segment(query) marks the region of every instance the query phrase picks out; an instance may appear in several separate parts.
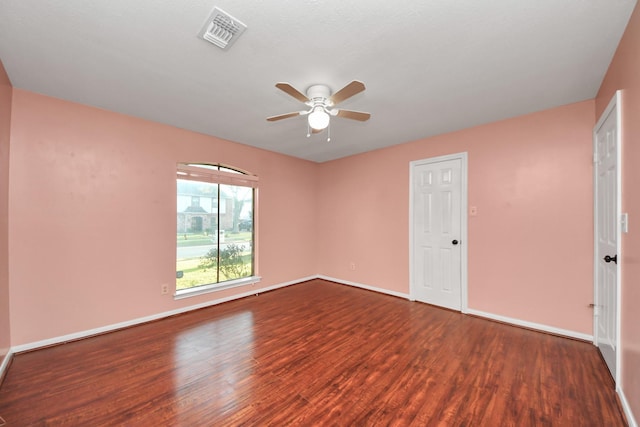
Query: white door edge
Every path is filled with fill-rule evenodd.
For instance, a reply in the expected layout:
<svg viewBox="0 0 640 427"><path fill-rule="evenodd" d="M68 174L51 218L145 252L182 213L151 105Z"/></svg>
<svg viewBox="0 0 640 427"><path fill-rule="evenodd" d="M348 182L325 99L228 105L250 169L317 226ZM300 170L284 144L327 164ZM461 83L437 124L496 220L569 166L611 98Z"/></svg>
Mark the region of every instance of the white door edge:
<svg viewBox="0 0 640 427"><path fill-rule="evenodd" d="M599 118L593 129L593 151L594 165L593 169L594 231L593 283L594 305L598 306L598 285L597 264L600 258L597 239L598 233L597 205L598 201L597 184L597 169L595 161L597 153L597 133L613 110L616 109L616 143L617 147L616 190L616 251L619 262L616 280L616 362L615 387L617 391L621 391L621 372L622 364L620 347L621 341L621 284L622 270L621 220L622 181L621 177L622 155L622 123L621 104L622 90L617 90L608 105ZM594 338L594 345L598 345L598 334L597 321L594 308L593 324Z"/></svg>
<svg viewBox="0 0 640 427"><path fill-rule="evenodd" d="M414 242L414 231L413 227L414 221L413 215L414 209L414 201L413 190L414 186L413 171L417 166L451 160L459 159L461 163L461 243L460 247L461 251L461 313L467 313L468 311L468 244L467 237L468 209L468 180L467 176L468 162L468 156L467 152L463 152L453 154L412 161L410 162L409 175L409 194L410 198L409 203L409 253L410 259L409 272L410 288L409 297L411 301L416 301L416 295L414 271L414 256L413 252Z"/></svg>

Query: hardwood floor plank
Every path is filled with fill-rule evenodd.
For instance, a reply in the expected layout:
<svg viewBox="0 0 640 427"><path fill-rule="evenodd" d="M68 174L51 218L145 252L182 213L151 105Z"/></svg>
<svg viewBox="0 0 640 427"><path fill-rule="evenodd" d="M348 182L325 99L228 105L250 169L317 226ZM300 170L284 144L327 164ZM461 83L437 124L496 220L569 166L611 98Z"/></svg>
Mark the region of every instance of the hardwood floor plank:
<svg viewBox="0 0 640 427"><path fill-rule="evenodd" d="M594 345L484 320L423 304L319 280L312 281L112 333L15 356L0 390L0 415L11 425L116 425L139 426L157 425L294 426L324 425L511 426L625 426L609 374Z"/></svg>

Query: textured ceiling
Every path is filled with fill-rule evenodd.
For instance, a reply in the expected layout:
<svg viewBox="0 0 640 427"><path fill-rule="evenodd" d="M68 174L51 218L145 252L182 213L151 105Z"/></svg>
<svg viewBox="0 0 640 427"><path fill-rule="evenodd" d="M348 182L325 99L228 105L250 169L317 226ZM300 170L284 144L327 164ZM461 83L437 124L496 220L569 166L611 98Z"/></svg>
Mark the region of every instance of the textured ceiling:
<svg viewBox="0 0 640 427"><path fill-rule="evenodd" d="M50 0L1 0L0 5L0 57L15 87L135 116L306 159L320 162L591 98L595 96L632 11L636 0L412 0L381 1L377 0ZM330 143L325 132L307 138L305 117L297 117L277 122L266 122L265 117L298 110L302 105L273 86L283 80L304 91L311 84L324 83L336 90L355 79L365 82L367 89L339 106L372 113L369 122L332 118ZM196 37L215 5L247 24L248 29L227 52Z"/></svg>

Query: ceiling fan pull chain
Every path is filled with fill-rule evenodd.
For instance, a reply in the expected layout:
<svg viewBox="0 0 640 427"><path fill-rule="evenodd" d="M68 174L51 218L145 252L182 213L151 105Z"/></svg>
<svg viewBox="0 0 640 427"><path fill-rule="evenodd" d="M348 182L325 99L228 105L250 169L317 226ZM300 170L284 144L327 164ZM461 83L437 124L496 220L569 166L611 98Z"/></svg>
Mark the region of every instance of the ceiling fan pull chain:
<svg viewBox="0 0 640 427"><path fill-rule="evenodd" d="M309 138L311 134L310 126L308 122L308 119L307 122L307 138Z"/></svg>
<svg viewBox="0 0 640 427"><path fill-rule="evenodd" d="M328 134L327 141L328 143L331 139L330 136L330 132L331 126L330 121L327 127L327 130Z"/></svg>

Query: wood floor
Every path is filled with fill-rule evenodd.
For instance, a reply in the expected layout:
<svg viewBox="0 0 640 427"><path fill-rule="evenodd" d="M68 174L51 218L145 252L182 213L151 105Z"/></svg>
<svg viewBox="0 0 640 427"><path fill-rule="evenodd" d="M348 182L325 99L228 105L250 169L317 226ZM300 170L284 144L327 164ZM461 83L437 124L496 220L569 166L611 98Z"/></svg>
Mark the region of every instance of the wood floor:
<svg viewBox="0 0 640 427"><path fill-rule="evenodd" d="M316 280L109 334L15 356L0 390L0 416L11 426L33 425L222 426L388 426L625 426L617 404L612 381L594 345L522 329L342 285Z"/></svg>

